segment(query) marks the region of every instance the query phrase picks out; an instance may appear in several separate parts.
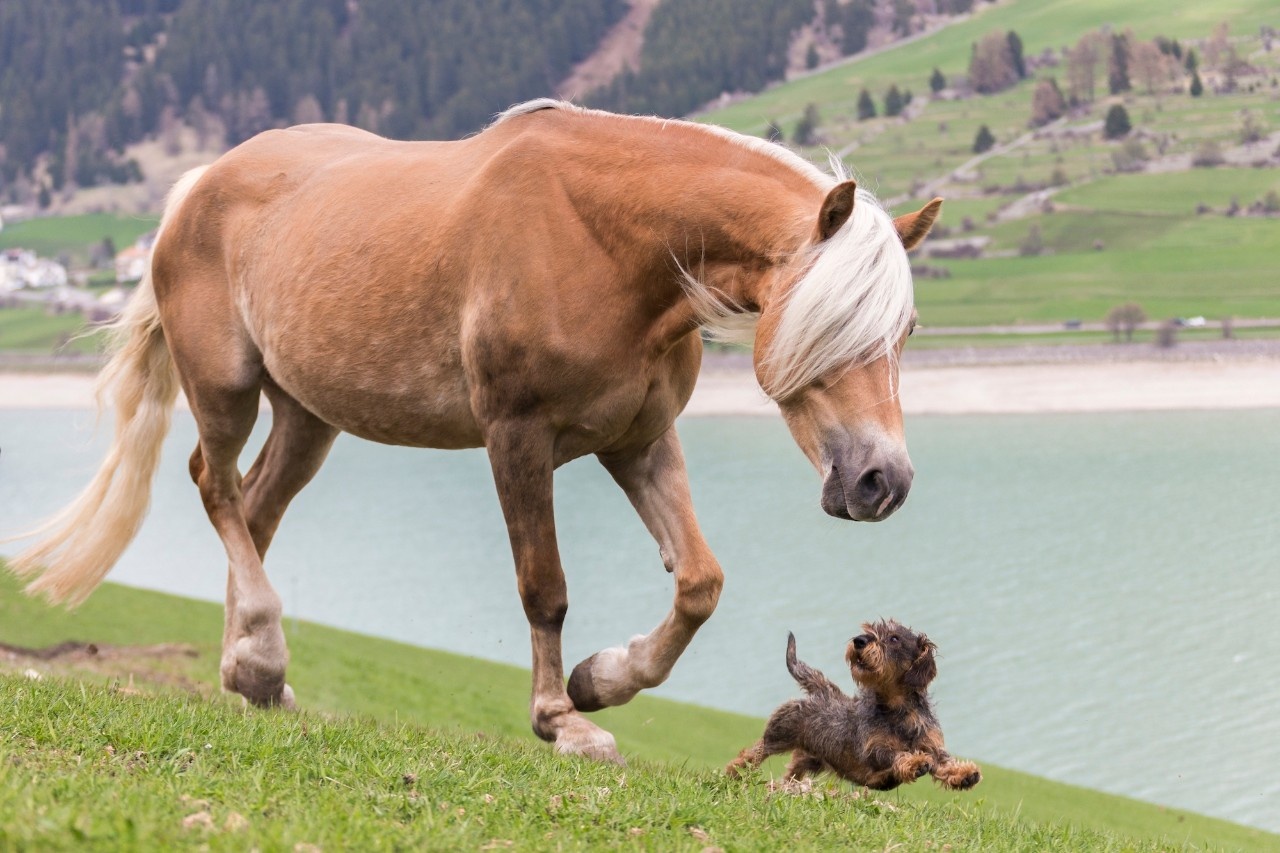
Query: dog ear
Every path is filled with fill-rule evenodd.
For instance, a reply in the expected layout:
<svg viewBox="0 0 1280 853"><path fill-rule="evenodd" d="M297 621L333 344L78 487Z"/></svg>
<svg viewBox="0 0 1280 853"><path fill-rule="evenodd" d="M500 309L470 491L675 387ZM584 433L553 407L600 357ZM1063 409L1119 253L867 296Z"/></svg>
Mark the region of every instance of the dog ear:
<svg viewBox="0 0 1280 853"><path fill-rule="evenodd" d="M937 669L934 655L935 645L921 634L920 641L920 651L904 678L904 682L909 689L923 692L937 675Z"/></svg>

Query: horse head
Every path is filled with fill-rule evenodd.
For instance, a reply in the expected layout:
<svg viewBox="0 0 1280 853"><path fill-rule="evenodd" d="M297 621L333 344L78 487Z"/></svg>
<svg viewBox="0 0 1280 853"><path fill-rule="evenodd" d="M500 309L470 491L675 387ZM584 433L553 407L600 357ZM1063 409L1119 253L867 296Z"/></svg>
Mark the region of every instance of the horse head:
<svg viewBox="0 0 1280 853"><path fill-rule="evenodd" d="M887 518L904 502L915 474L906 447L898 388L898 359L916 318L907 251L922 241L936 218L942 202L937 198L918 211L892 220L869 193L858 190L854 182L846 179L830 190L820 210L812 241L778 280L761 310L754 353L756 374L762 388L777 402L793 437L822 477L821 507L833 517L875 522Z"/></svg>

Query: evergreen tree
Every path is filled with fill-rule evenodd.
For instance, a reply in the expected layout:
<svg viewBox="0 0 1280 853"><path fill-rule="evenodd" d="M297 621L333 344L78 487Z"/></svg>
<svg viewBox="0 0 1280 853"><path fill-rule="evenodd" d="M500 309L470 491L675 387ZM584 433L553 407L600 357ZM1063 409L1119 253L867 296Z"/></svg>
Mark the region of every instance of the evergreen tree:
<svg viewBox="0 0 1280 853"><path fill-rule="evenodd" d="M1190 73L1195 73L1198 69L1198 58L1194 49L1189 48L1186 52L1185 56L1184 65L1185 69Z"/></svg>
<svg viewBox="0 0 1280 853"><path fill-rule="evenodd" d="M903 97L896 84L892 84L886 94L884 104L884 116L891 117L900 115L904 106Z"/></svg>
<svg viewBox="0 0 1280 853"><path fill-rule="evenodd" d="M1104 137L1109 140L1121 138L1128 134L1131 129L1130 117L1122 104L1115 104L1107 112L1104 123Z"/></svg>
<svg viewBox="0 0 1280 853"><path fill-rule="evenodd" d="M1016 32L1011 30L1007 34L1006 39L1008 44L1010 60L1018 79L1025 79L1027 75L1027 71L1023 51L1023 44L1021 39Z"/></svg>
<svg viewBox="0 0 1280 853"><path fill-rule="evenodd" d="M817 129L820 123L820 116L816 104L810 102L805 108L802 117L797 125L792 138L797 145L808 146L816 145L818 141L817 134Z"/></svg>
<svg viewBox="0 0 1280 853"><path fill-rule="evenodd" d="M1199 97L1203 94L1204 88L1198 70L1192 70L1192 78L1189 89L1189 94L1193 97Z"/></svg>
<svg viewBox="0 0 1280 853"><path fill-rule="evenodd" d="M857 104L857 113L859 121L864 121L876 117L877 113L875 103L868 90L864 88L861 92Z"/></svg>
<svg viewBox="0 0 1280 853"><path fill-rule="evenodd" d="M991 149L994 145L996 141L988 126L984 124L979 129L976 135L972 148L974 153L983 153Z"/></svg>
<svg viewBox="0 0 1280 853"><path fill-rule="evenodd" d="M935 67L929 80L931 91L936 94L946 88L946 79L939 68Z"/></svg>
<svg viewBox="0 0 1280 853"><path fill-rule="evenodd" d="M1112 38L1108 78L1109 89L1112 94L1118 94L1130 90L1131 86L1129 74L1130 50L1127 37L1122 34L1114 34Z"/></svg>
<svg viewBox="0 0 1280 853"><path fill-rule="evenodd" d="M806 68L811 70L817 67L820 63L820 57L815 44L810 43L806 52L805 61Z"/></svg>

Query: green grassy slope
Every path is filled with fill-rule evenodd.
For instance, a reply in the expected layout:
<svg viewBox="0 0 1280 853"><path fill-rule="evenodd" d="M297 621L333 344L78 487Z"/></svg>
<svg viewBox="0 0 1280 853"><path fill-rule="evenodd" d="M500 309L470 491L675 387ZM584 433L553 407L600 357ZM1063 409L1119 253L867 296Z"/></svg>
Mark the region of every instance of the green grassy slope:
<svg viewBox="0 0 1280 853"><path fill-rule="evenodd" d="M292 654L290 678L302 705L320 712L361 715L363 719L514 738L503 761L536 765L526 785L539 796L574 785L579 773L608 786L609 770L557 763L527 730L528 673L519 669L370 638L311 624L286 624ZM166 826L182 807L179 794L208 799L208 785L219 789L228 809L254 809L270 798L281 822L271 832L306 823L309 806L295 800L292 785L298 778L314 781L319 771L305 755L267 780L265 774L297 740L299 726L317 726L316 718L251 713L244 718L222 709L229 700L216 700L208 711L175 699L155 710L97 692L44 686L39 704L54 706L0 748L34 764L29 771L0 768L0 789L26 790L34 777L59 776L45 765L72 754L89 755L92 777L53 810L62 815L119 771L125 742L149 737L155 720L187 713L195 727L235 727L234 748L218 751L217 778L187 787L176 786L181 765L156 765L156 786L137 798L166 797L155 820ZM1276 842L1275 836L1229 823L1048 781L986 765L984 782L972 795L952 795L922 783L879 797L902 811L904 819L926 821L908 835L915 845L951 831L968 833L952 843L995 847L1065 843L1064 838L1086 839L1085 845L1125 848L1133 839L1250 849ZM661 821L696 822L702 819L676 814L686 803L747 796L747 801L719 814L721 826L736 827L746 819L736 808L749 808L753 820L772 825L777 807L755 787L747 794L719 782L718 769L760 733L761 720L642 696L626 706L595 715L614 735L633 764L662 761L645 785L684 785L704 793L651 787L642 826L654 831ZM214 696L222 612L219 606L106 584L80 609L70 613L22 596L11 578L0 579L0 642L35 648L71 639L114 644L188 643L200 655L167 659L158 665L160 678ZM355 784L344 769L331 787L354 786L355 797L388 798L387 814L422 831L403 811L406 793L393 784L406 763L392 763ZM776 829L794 833L847 832L860 807L841 802ZM478 745L452 739L438 749L448 753L477 749L474 759L435 759L430 773L479 779L494 760ZM442 735L392 728L374 736L371 722L354 722L336 736L399 744L429 741ZM47 798L23 800L12 790L0 794L0 816L54 808ZM116 759L100 753L109 738L92 739L92 720L116 714ZM127 682L126 668L93 667L78 672L88 685ZM342 746L341 757L354 768L378 768L381 757L362 757L360 744ZM154 733L170 746L137 748L176 754L181 727ZM238 773L247 773L254 789L235 800L229 792ZM80 740L69 744L57 732L82 717ZM483 787L464 787L469 793L439 794L436 799L480 798ZM747 847L782 843L786 836L772 835L742 842ZM902 826L892 825L878 847L904 834ZM53 824L74 835L74 819L59 817ZM23 685L9 680L0 692L11 697ZM9 833L19 832L19 820L0 821ZM185 737L185 744L215 742L201 735ZM470 844L476 835L440 835ZM936 807L921 813L914 804L924 800ZM287 787L272 795L273 786L286 776ZM4 800L24 805L26 812L14 812ZM1046 830L1046 824L1069 825L1073 830ZM446 832L443 824L430 824L430 832ZM1097 830L1118 834L1099 839ZM610 843L630 840L619 833Z"/></svg>
<svg viewBox="0 0 1280 853"><path fill-rule="evenodd" d="M1258 34L1258 24L1280 25L1276 6L1263 0L1231 0L1173 8L1160 0L1116 4L1097 0L1013 0L993 6L983 4L970 19L915 41L773 89L699 118L761 135L772 122L788 130L810 102L820 108L822 146L804 152L820 163L828 150L841 153L864 185L904 210L915 209L934 193L945 196L939 236L990 238L982 260L926 260L951 272L951 280L917 280L922 319L927 325L980 325L1081 319L1098 322L1118 303L1137 300L1151 316L1280 316L1280 290L1274 284L1274 253L1280 242L1280 217L1225 216L1232 201L1245 208L1280 190L1280 169L1232 167L1183 169L1204 142L1213 141L1226 151L1237 145L1245 109L1267 133L1279 130L1280 50L1267 51ZM1004 92L958 100L929 100L928 76L936 65L950 78L966 73L972 44L988 32L1017 31L1029 56L1073 44L1084 33L1108 24L1115 32L1131 28L1136 38L1177 37L1203 55L1202 43L1220 22L1228 22L1235 47L1258 71L1230 93L1207 92L1201 99L1174 92L1146 94L1138 83L1122 97L1108 97L1103 73L1096 102L1065 120L1060 133L1028 134L1035 79L1053 76L1066 88L1065 64L1034 70L1031 78ZM1098 127L1108 107L1124 103L1146 159L1169 158L1157 173L1117 174L1113 162L1123 143L1102 140ZM879 100L891 83L916 93L912 118L856 121L856 99L864 86ZM1034 189L1064 183L1045 208L1035 204L1015 214L1004 209ZM975 165L972 144L978 127L986 124L1003 146ZM1040 229L1045 252L1041 257L1017 258L1033 225ZM1274 162L1274 140L1248 152L1246 162Z"/></svg>
<svg viewBox="0 0 1280 853"><path fill-rule="evenodd" d="M85 214L76 216L39 218L7 224L0 232L0 248L23 248L36 251L41 256L55 258L63 254L67 254L75 265L87 264L90 247L110 237L118 250L133 244L138 237L156 228L159 218L121 216L112 214Z"/></svg>
<svg viewBox="0 0 1280 853"><path fill-rule="evenodd" d="M700 119L762 136L771 117L798 120L806 103L814 102L836 111L845 105L851 114L861 88L868 87L878 95L892 83L904 84L918 94L928 93L927 79L935 66L947 73L961 73L968 67L971 45L992 30L1019 32L1026 56L1074 42L1083 32L1106 24L1118 31L1130 28L1142 39L1162 35L1183 39L1207 37L1218 23L1228 20L1234 33L1256 33L1259 24L1278 24L1276 10L1271 0L1221 0L1200 4L1179 4L1174 11L1165 0L1133 0L1121 4L1107 0L1016 0L992 5L977 3L977 12L968 19L907 45L775 87L755 97L705 114Z"/></svg>
<svg viewBox="0 0 1280 853"><path fill-rule="evenodd" d="M800 796L770 793L759 777L737 782L708 771L636 760L626 769L557 757L530 741L429 731L408 724L377 724L365 718L327 719L314 714L258 713L174 696L140 697L96 687L0 676L6 726L0 738L0 848L149 850L160 849L590 849L617 847L670 850L885 849L905 845L913 849L1059 850L1077 851L1170 849L1178 844L1134 841L1119 834L1064 825L1043 825L991 812L974 800L938 806L901 802L836 788Z"/></svg>

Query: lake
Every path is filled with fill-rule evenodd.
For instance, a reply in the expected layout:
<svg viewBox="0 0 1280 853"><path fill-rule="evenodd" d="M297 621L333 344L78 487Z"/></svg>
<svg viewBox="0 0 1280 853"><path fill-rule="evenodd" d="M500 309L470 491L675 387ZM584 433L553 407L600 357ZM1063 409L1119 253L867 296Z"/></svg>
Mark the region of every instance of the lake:
<svg viewBox="0 0 1280 853"><path fill-rule="evenodd" d="M776 418L688 418L681 425L700 521L728 576L719 607L658 695L762 716L796 690L782 664L786 632L795 630L801 656L848 686L842 651L862 620L891 616L929 634L941 647L935 702L952 752L1035 774L1280 831L1280 594L1280 411L922 417L908 420L908 437L918 476L904 509L882 525L853 524L828 518L819 510L819 480ZM292 505L266 563L289 614L359 631L528 667L528 637L500 512L484 454L387 448L342 436L320 476ZM566 465L557 478L557 520L572 602L564 631L566 665L655 626L671 604L672 584L648 535L619 490L592 459ZM178 412L144 530L111 577L119 582L221 602L226 560L185 471L196 433L189 413ZM2 411L0 420L0 532L8 534L61 506L89 480L106 445L105 435L90 437L88 412Z"/></svg>

